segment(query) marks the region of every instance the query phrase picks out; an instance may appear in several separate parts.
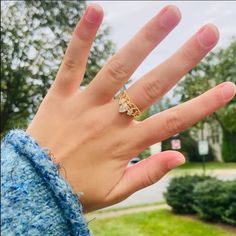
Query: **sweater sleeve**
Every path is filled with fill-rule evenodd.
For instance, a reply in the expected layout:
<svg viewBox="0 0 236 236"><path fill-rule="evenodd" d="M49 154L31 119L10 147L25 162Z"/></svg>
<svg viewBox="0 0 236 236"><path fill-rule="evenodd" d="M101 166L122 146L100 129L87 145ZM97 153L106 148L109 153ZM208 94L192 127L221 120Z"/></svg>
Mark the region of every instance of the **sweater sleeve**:
<svg viewBox="0 0 236 236"><path fill-rule="evenodd" d="M28 235L32 236L36 235L65 236L71 235L86 236L90 235L86 222L83 216L82 207L79 201L79 197L72 192L72 188L69 185L58 172L58 165L53 162L45 150L40 147L34 140L23 131L19 130L13 130L5 137L1 145L1 235L5 236L22 235Z"/></svg>

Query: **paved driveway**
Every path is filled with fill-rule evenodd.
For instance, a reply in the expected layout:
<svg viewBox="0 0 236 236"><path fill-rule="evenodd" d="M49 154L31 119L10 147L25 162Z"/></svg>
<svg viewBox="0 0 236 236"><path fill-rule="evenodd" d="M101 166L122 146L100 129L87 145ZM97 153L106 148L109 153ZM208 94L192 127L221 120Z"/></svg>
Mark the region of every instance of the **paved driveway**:
<svg viewBox="0 0 236 236"><path fill-rule="evenodd" d="M160 180L160 181L155 184L151 186L141 190L135 193L125 200L120 203L119 203L107 208L117 208L143 204L150 203L159 202L164 200L163 195L163 194L166 190L166 188L171 179L175 176L170 174L165 176ZM236 179L236 170L217 170L215 171L211 171L209 174L216 176L221 179L224 180L229 180Z"/></svg>

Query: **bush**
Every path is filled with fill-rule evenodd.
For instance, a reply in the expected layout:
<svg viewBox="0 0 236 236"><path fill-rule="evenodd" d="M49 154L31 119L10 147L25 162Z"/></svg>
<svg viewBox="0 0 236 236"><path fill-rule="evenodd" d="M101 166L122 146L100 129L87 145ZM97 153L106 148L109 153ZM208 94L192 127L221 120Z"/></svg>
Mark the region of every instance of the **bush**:
<svg viewBox="0 0 236 236"><path fill-rule="evenodd" d="M232 181L230 181L226 183L227 187L227 200L226 207L222 216L222 218L221 216L223 222L226 223L234 225L236 225L236 180Z"/></svg>
<svg viewBox="0 0 236 236"><path fill-rule="evenodd" d="M234 133L232 134L224 131L223 135L224 135L222 146L222 157L225 162L236 162L236 154L235 156L236 150L236 144L235 146L236 140L236 133Z"/></svg>
<svg viewBox="0 0 236 236"><path fill-rule="evenodd" d="M229 207L224 213L222 217L222 221L225 223L229 224L236 225L236 202L233 202Z"/></svg>
<svg viewBox="0 0 236 236"><path fill-rule="evenodd" d="M236 224L236 181L230 181L226 182L216 179L212 179L197 184L193 191L194 199L194 208L200 217L203 219L211 221L221 221L230 224Z"/></svg>
<svg viewBox="0 0 236 236"><path fill-rule="evenodd" d="M168 204L172 207L173 211L180 214L192 214L197 213L200 218L210 221L216 221L234 225L236 225L236 180L232 181L223 181L213 177L207 176L192 176L188 176L178 177L172 179L168 187L167 186L167 191L164 195Z"/></svg>
<svg viewBox="0 0 236 236"><path fill-rule="evenodd" d="M193 194L195 205L194 203L194 208L200 217L203 219L214 221L219 221L223 212L226 207L225 205L227 201L227 189L226 185L223 181L216 179L211 179L197 184L194 189Z"/></svg>
<svg viewBox="0 0 236 236"><path fill-rule="evenodd" d="M167 192L163 194L167 202L172 208L174 212L181 214L192 214L197 212L194 208L194 198L193 191L196 184L203 181L208 180L213 178L209 176L200 176L196 175L192 176L188 175L188 176L177 177L172 179L168 187L167 188Z"/></svg>

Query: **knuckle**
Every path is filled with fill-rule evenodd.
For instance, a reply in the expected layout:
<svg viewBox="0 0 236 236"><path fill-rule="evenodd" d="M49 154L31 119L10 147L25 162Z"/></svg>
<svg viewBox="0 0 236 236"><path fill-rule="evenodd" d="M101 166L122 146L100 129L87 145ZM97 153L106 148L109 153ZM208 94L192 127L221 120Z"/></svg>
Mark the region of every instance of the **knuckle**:
<svg viewBox="0 0 236 236"><path fill-rule="evenodd" d="M155 34L155 32L151 30L145 30L144 34L143 32L143 37L146 42L155 43L156 43L157 39L157 38L159 35L160 34Z"/></svg>
<svg viewBox="0 0 236 236"><path fill-rule="evenodd" d="M65 58L63 62L63 64L64 68L71 71L72 70L76 70L78 67L77 63L73 60L68 58Z"/></svg>
<svg viewBox="0 0 236 236"><path fill-rule="evenodd" d="M119 83L127 79L129 75L129 70L126 65L125 65L117 60L112 60L108 63L107 67L107 71L108 75L113 82L115 83Z"/></svg>
<svg viewBox="0 0 236 236"><path fill-rule="evenodd" d="M148 186L152 185L157 182L158 178L159 180L162 174L159 169L159 168L156 170L151 170L147 168L145 172L144 173L144 177L142 183L142 188L144 188ZM148 165L152 164L148 162L150 162L150 159L146 159L147 165Z"/></svg>
<svg viewBox="0 0 236 236"><path fill-rule="evenodd" d="M150 171L147 170L145 173L145 177L143 182L142 185L143 188L147 187L155 183L156 181L156 179L151 175Z"/></svg>
<svg viewBox="0 0 236 236"><path fill-rule="evenodd" d="M169 113L166 119L165 126L167 132L169 136L176 134L185 128L185 125L183 121L176 111L173 111Z"/></svg>
<svg viewBox="0 0 236 236"><path fill-rule="evenodd" d="M159 80L155 79L155 80L146 81L143 85L143 89L146 101L150 103L154 102L157 98L162 92L162 88L161 83Z"/></svg>
<svg viewBox="0 0 236 236"><path fill-rule="evenodd" d="M91 41L91 39L92 41L91 36L90 32L89 32L85 30L82 31L81 29L77 31L75 35L80 39L78 40L80 40L87 43Z"/></svg>
<svg viewBox="0 0 236 236"><path fill-rule="evenodd" d="M183 48L182 52L182 56L185 62L186 60L187 64L193 64L197 63L198 59L198 58L195 51L192 49L185 47L187 48Z"/></svg>

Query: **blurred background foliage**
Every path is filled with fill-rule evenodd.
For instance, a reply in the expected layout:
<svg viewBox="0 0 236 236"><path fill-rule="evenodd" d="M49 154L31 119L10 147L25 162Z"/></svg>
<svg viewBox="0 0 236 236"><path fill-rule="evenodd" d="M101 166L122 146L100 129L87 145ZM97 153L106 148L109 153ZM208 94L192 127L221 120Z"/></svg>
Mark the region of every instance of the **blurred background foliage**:
<svg viewBox="0 0 236 236"><path fill-rule="evenodd" d="M2 36L1 65L1 136L10 129L15 128L24 128L35 113L39 105L53 81L74 28L76 24L82 15L86 5L86 1L31 1L11 1L1 3L1 32ZM82 85L88 84L94 77L106 60L114 52L114 45L109 38L109 27L103 24L99 31L92 47L88 61L85 77Z"/></svg>
<svg viewBox="0 0 236 236"><path fill-rule="evenodd" d="M176 95L180 95L180 102L184 102L197 96L203 93L214 86L225 81L230 81L236 84L236 40L234 37L227 48L221 48L215 51L210 53L202 62L192 69L178 85L177 89L175 91ZM223 130L230 133L236 132L236 97L221 109L216 112L211 116L210 116L198 123L199 126L201 122L206 122L210 123L212 120L216 120Z"/></svg>
<svg viewBox="0 0 236 236"><path fill-rule="evenodd" d="M178 85L175 90L175 95L180 98L180 102L184 102L197 96L203 93L214 86L225 81L230 81L236 84L236 40L234 37L227 48L220 48L214 52L212 52L199 64L188 73L185 77ZM226 161L236 161L236 96L229 103L219 110L196 124L195 127L197 129L201 129L206 122L213 131L216 123L222 131L223 135L222 142L223 140L222 149L222 158Z"/></svg>
<svg viewBox="0 0 236 236"><path fill-rule="evenodd" d="M202 156L199 154L198 149L198 142L192 138L192 137L190 134L190 129L186 130L187 131L182 132L178 135L178 139L180 139L181 143L181 152L185 157L187 162L201 162L202 160ZM171 136L170 138L163 141L162 144L162 151L169 150L171 149L171 140L173 139ZM214 154L214 153L211 147L209 148L209 152L205 157L205 161L212 161L215 159Z"/></svg>

